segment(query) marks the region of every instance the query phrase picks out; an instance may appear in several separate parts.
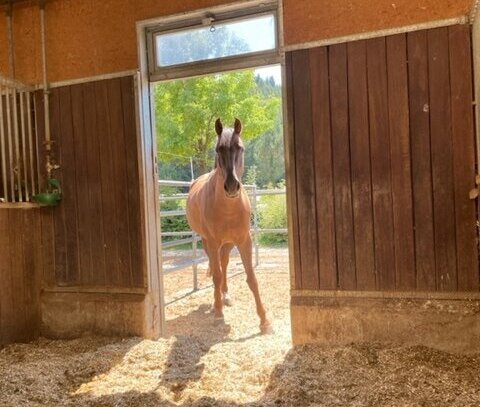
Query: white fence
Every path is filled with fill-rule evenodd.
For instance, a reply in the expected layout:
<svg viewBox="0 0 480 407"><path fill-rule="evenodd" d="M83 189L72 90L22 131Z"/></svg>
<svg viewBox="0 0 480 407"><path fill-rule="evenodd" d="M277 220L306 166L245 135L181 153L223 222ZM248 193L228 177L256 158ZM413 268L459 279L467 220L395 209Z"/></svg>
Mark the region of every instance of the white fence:
<svg viewBox="0 0 480 407"><path fill-rule="evenodd" d="M198 250L198 242L202 239L191 230L176 232L162 232L162 248L166 249L188 244L192 244L192 256L181 262L169 267L165 267L163 260L161 265L163 274L170 273L192 267L193 279L193 290L198 291L198 264L208 261L203 251ZM254 185L244 185L251 200L252 208L252 226L251 231L253 238L255 253L255 266L259 266L259 236L263 233L270 233L287 234L287 228L267 229L263 229L259 227L258 211L257 205L259 197L269 195L285 195L285 189L259 189ZM172 187L185 189L187 191L191 184L190 182L167 180L159 180L160 192L160 207L162 202L175 201L185 201L189 193L185 192L168 195L162 193L162 187ZM160 209L160 218L186 216L186 210L164 210ZM163 242L163 237L177 237L178 239Z"/></svg>

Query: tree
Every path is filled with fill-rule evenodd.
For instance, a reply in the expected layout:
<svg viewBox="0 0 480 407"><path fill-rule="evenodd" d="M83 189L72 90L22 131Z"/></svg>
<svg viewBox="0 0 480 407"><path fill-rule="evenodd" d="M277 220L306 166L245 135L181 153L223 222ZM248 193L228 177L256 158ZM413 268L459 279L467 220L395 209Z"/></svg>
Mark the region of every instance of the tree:
<svg viewBox="0 0 480 407"><path fill-rule="evenodd" d="M155 89L157 142L160 151L167 151L173 154L196 157L197 162L200 173L206 173L213 160L213 149L217 137L214 130L214 122L217 117L221 117L224 125L229 126L233 125L234 118L238 117L243 123L243 132L242 136L244 140L251 140L274 129L281 100L279 96L273 95L265 96L258 87L253 70L211 75L197 78L167 82L158 84Z"/></svg>

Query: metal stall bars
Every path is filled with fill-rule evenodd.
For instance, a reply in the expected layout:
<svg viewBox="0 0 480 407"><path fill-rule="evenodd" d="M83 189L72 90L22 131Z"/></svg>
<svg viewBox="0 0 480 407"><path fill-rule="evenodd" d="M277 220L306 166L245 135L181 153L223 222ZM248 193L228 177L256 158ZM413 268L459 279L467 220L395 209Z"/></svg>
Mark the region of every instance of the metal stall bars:
<svg viewBox="0 0 480 407"><path fill-rule="evenodd" d="M33 106L34 96L34 88L14 80L0 76L0 203L16 203L29 202L33 196L39 191L39 177L36 164L37 146L35 131L35 114Z"/></svg>

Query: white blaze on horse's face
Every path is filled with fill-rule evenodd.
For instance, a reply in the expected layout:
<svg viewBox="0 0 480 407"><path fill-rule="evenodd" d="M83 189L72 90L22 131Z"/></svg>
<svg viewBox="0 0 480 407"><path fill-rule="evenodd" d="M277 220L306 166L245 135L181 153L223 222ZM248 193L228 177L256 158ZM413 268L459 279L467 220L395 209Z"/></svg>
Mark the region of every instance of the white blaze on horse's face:
<svg viewBox="0 0 480 407"><path fill-rule="evenodd" d="M242 129L242 125L239 119L235 119L234 128L223 128L222 122L218 118L215 123L215 128L218 138L216 148L216 168L220 169L223 176L225 193L228 197L233 198L239 195L241 184L240 180L243 174L243 163L244 147L240 136Z"/></svg>

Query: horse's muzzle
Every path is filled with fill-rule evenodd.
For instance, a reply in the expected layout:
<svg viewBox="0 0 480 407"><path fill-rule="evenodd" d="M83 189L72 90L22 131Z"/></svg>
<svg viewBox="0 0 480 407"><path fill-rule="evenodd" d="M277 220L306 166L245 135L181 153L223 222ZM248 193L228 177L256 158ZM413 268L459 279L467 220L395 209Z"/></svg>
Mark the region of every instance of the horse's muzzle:
<svg viewBox="0 0 480 407"><path fill-rule="evenodd" d="M235 181L227 183L226 181L224 184L224 188L226 195L230 198L234 198L238 196L240 191L240 182L239 182L235 180Z"/></svg>

